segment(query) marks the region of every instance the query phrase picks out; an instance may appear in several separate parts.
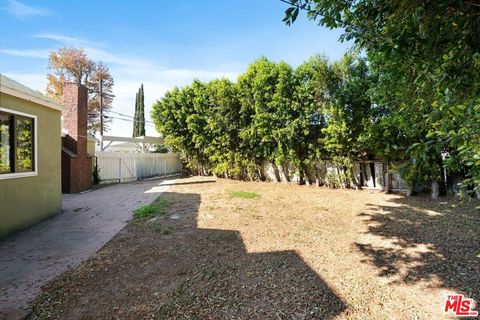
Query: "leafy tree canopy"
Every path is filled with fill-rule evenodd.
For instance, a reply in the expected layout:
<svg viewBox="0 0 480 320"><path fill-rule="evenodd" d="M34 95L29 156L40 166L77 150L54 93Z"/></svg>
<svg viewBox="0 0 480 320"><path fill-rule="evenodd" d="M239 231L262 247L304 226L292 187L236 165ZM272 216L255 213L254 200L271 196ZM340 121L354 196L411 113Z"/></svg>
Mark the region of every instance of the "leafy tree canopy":
<svg viewBox="0 0 480 320"><path fill-rule="evenodd" d="M480 186L480 78L480 4L476 1L413 1L363 0L357 1L335 0L281 0L289 4L284 21L288 24L294 23L301 11L319 24L331 28L341 28L345 31L340 39L354 41L355 46L366 53L372 71L378 82L370 93L377 108L376 119L377 127L371 131L372 141L378 153L390 159L409 161L410 175L420 177L424 180L439 179L439 168L446 165L450 171L464 171L468 178L465 182Z"/></svg>
<svg viewBox="0 0 480 320"><path fill-rule="evenodd" d="M359 158L360 143L371 103L364 95L368 91L370 73L364 60L350 54L340 61L332 64L325 57L315 56L295 69L283 62L277 63L263 57L253 62L235 83L225 79L220 79L205 83L195 80L190 86L172 89L153 105L152 118L158 130L165 136L166 142L182 153L189 166L201 173L211 173L244 179L265 179L265 168L269 166L275 168L281 167L287 172L289 165L293 165L300 176L300 183L307 179L312 180L317 162L340 152L345 159Z"/></svg>
<svg viewBox="0 0 480 320"><path fill-rule="evenodd" d="M63 94L63 89L65 81L73 81L87 87L89 94L88 106L89 120L88 127L92 132L96 132L100 131L100 82L102 86L103 110L107 111L111 109L114 96L113 91L114 82L109 70L101 61L97 63L89 58L83 49L75 48L59 48L58 50L50 53L48 67L51 72L47 76L48 83L46 91L49 96L55 99L60 100ZM104 131L108 130L108 124L112 119L104 118Z"/></svg>

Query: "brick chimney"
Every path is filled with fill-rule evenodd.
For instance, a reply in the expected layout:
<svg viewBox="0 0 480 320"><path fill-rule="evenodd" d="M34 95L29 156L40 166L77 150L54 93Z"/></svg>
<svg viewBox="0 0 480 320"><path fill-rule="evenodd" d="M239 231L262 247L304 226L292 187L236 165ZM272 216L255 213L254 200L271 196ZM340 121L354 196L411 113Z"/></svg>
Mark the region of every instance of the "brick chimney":
<svg viewBox="0 0 480 320"><path fill-rule="evenodd" d="M87 153L87 122L88 112L87 108L88 96L87 88L74 82L67 82L64 86L62 100L63 108L62 112L64 129L68 132L62 139L62 192L75 193L86 190L91 187L92 173L92 158Z"/></svg>

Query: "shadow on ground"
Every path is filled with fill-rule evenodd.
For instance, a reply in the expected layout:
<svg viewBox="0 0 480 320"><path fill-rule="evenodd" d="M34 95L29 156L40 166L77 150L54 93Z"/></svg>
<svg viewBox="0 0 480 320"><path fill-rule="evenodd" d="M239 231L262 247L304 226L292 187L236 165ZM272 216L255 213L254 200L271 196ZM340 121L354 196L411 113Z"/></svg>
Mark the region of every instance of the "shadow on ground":
<svg viewBox="0 0 480 320"><path fill-rule="evenodd" d="M168 212L180 215L180 220L172 220L167 217L159 218L155 221L135 220L94 257L45 288L45 292L37 301L31 318L84 319L114 318L129 319L221 319L230 318L253 319L328 319L340 314L346 309L346 305L320 276L309 268L303 260L293 251L254 253L247 252L239 232L230 230L202 229L197 227L196 217L201 200L199 194L166 192L161 195L171 203Z"/></svg>
<svg viewBox="0 0 480 320"><path fill-rule="evenodd" d="M372 244L356 243L358 248L367 258L364 262L370 263L379 269L379 275L400 282L410 284L425 281L436 282L438 287L461 292L478 301L480 300L480 214L473 203L462 204L453 209L450 205L437 203L426 198L398 198L391 200L392 206L382 206L370 205L369 213L363 213L369 226L368 233L395 244L391 247L376 243Z"/></svg>

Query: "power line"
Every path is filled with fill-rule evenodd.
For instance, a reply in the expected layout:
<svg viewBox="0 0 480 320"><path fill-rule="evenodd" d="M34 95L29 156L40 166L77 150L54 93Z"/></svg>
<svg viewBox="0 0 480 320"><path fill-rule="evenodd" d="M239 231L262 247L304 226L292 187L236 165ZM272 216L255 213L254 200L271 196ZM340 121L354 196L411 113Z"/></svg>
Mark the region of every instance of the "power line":
<svg viewBox="0 0 480 320"><path fill-rule="evenodd" d="M133 123L138 122L142 122L141 120L129 119L121 118L110 115L103 115L104 118L108 118L120 120L131 122ZM154 127L154 123L150 121L144 121L146 125L148 125ZM89 113L88 116L92 117L96 117L100 115L97 114Z"/></svg>
<svg viewBox="0 0 480 320"><path fill-rule="evenodd" d="M112 113L119 115L131 118L134 118L134 116L132 116L120 113L115 111L110 110L106 111Z"/></svg>
<svg viewBox="0 0 480 320"><path fill-rule="evenodd" d="M133 123L138 122L142 122L144 121L139 120L129 119L121 118L109 115L104 115L104 118L118 119L121 120L128 121ZM152 122L146 122L146 123L144 122L146 125L154 126L154 123Z"/></svg>
<svg viewBox="0 0 480 320"><path fill-rule="evenodd" d="M135 120L131 119L123 119L125 118L116 117L108 115L104 115L104 118L108 118L112 119L121 120L126 122L135 123ZM154 124L150 122L145 124L152 127L154 127Z"/></svg>
<svg viewBox="0 0 480 320"><path fill-rule="evenodd" d="M109 110L105 110L105 112L113 113L118 115L134 119L134 116L123 114L115 111ZM146 120L141 122L149 123L153 124L153 122Z"/></svg>

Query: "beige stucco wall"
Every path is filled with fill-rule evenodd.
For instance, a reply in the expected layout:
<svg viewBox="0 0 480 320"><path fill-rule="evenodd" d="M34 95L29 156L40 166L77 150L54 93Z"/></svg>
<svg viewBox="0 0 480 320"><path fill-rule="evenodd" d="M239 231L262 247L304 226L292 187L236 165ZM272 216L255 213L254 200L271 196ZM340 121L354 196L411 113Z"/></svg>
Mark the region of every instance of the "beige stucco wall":
<svg viewBox="0 0 480 320"><path fill-rule="evenodd" d="M37 164L38 176L7 179L0 179L0 237L29 226L62 211L61 202L61 111L39 105L31 102L0 93L0 107L30 114L37 116L37 149L38 153Z"/></svg>

